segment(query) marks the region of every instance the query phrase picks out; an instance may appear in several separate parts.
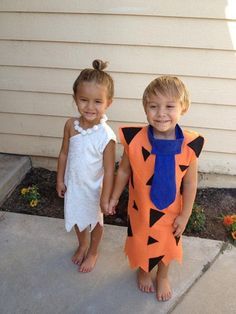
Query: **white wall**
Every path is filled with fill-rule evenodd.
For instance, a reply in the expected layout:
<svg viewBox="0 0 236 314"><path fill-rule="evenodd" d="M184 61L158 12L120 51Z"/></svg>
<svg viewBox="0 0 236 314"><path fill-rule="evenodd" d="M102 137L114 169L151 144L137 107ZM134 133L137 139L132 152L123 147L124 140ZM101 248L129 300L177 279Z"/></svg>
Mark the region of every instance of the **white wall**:
<svg viewBox="0 0 236 314"><path fill-rule="evenodd" d="M178 75L188 86L191 94L192 104L190 111L182 120L182 126L199 131L207 139L200 161L200 172L236 175L236 9L236 1L216 0L202 0L153 0L149 1L125 0L120 1L108 0L92 1L34 0L0 0L0 152L26 154L34 156L57 157L59 151L64 123L68 117L77 114L71 97L72 85L80 70L91 65L92 59L99 58L110 61L108 69L115 81L115 100L108 113L111 125L116 131L119 125L145 123L141 100L144 88L156 76L165 74ZM120 156L121 147L117 147Z"/></svg>

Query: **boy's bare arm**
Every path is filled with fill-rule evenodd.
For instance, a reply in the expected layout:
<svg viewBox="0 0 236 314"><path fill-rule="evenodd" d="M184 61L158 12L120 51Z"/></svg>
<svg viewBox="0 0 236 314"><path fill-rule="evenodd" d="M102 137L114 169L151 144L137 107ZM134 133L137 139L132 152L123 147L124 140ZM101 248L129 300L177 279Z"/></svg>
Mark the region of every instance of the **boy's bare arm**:
<svg viewBox="0 0 236 314"><path fill-rule="evenodd" d="M197 188L197 168L198 162L199 161L195 160L190 165L184 177L183 182L183 206L181 214L175 219L174 226L174 236L180 236L184 231L191 214L196 194Z"/></svg>
<svg viewBox="0 0 236 314"><path fill-rule="evenodd" d="M115 143L112 139L107 145L104 151L103 156L104 175L103 182L102 191L100 201L100 205L103 212L107 212L110 198L113 186L114 180L114 176L115 156Z"/></svg>

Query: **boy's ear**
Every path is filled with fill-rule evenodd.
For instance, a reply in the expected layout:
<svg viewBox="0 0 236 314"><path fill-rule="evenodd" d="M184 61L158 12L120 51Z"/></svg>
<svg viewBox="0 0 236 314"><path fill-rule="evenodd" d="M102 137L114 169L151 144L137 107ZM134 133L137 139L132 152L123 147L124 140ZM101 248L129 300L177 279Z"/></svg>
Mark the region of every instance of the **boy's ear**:
<svg viewBox="0 0 236 314"><path fill-rule="evenodd" d="M146 106L147 105L143 105L143 107L145 114L147 113Z"/></svg>

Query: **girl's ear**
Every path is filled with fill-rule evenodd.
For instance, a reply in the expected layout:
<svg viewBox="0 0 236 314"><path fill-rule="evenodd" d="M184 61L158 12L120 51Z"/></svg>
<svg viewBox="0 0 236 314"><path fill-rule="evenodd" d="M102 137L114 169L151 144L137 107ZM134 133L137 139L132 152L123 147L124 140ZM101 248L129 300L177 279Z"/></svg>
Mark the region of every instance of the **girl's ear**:
<svg viewBox="0 0 236 314"><path fill-rule="evenodd" d="M108 99L107 102L107 108L112 104L113 100L114 99Z"/></svg>

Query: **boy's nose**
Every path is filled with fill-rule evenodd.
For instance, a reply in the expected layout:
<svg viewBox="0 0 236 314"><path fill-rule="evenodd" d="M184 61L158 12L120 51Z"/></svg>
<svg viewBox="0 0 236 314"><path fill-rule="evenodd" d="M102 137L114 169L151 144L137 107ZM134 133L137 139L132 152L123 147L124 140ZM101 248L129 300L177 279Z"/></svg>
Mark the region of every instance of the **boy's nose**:
<svg viewBox="0 0 236 314"><path fill-rule="evenodd" d="M165 114L165 109L163 108L159 108L157 111L157 115L160 116L166 115Z"/></svg>

